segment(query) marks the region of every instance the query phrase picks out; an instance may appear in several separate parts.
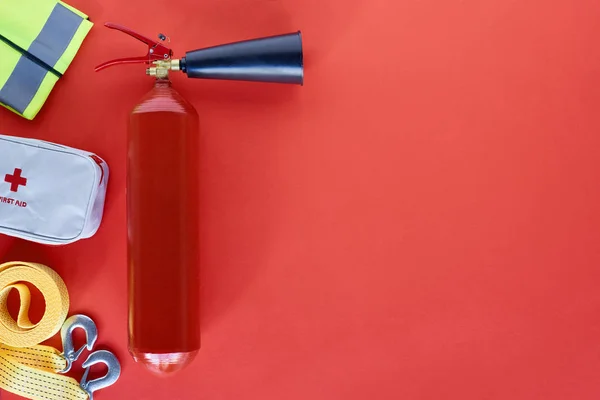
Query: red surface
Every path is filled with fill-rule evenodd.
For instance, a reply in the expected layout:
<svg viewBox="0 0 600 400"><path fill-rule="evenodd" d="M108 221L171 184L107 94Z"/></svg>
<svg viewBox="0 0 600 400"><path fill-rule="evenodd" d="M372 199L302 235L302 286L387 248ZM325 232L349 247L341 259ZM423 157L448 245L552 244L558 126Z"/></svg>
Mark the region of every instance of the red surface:
<svg viewBox="0 0 600 400"><path fill-rule="evenodd" d="M97 23L79 55L34 123L0 111L0 132L52 140L97 152L108 161L112 171L105 222L95 238L56 250L3 239L4 257L45 261L63 275L72 296L72 311L89 313L99 323L100 345L113 349L123 362L123 376L115 386L98 393L98 399L324 400L335 399L592 400L600 397L600 112L600 8L595 0L450 1L414 0L325 1L187 0L170 7L163 2L72 0L72 4L86 10ZM125 203L126 117L152 84L140 66L125 66L94 73L94 65L114 58L144 54L144 45L99 25L107 21L120 23L149 36L162 32L170 35L176 55L198 47L301 29L306 45L306 86L301 87L175 79L176 88L197 107L201 117L202 349L194 365L171 379L158 379L132 362L126 350L127 330Z"/></svg>

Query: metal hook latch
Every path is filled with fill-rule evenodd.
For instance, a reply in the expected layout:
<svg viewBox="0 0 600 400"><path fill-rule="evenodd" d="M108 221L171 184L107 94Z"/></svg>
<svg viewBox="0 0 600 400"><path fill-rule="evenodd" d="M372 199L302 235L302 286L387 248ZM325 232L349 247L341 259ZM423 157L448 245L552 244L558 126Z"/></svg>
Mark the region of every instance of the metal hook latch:
<svg viewBox="0 0 600 400"><path fill-rule="evenodd" d="M113 353L105 350L98 350L90 355L82 365L85 370L80 383L80 387L85 390L89 397L89 400L93 400L93 393L112 385L119 379L121 371L120 363ZM108 366L108 372L104 377L88 381L88 376L91 366L102 362Z"/></svg>
<svg viewBox="0 0 600 400"><path fill-rule="evenodd" d="M98 337L98 333L97 328L93 320L86 316L81 314L79 315L75 315L67 319L63 325L61 331L61 335L63 347L63 352L62 354L67 363L66 368L60 373L65 373L69 371L74 363L86 348L91 351ZM78 328L80 328L84 330L86 334L86 344L76 351L73 344L73 331Z"/></svg>

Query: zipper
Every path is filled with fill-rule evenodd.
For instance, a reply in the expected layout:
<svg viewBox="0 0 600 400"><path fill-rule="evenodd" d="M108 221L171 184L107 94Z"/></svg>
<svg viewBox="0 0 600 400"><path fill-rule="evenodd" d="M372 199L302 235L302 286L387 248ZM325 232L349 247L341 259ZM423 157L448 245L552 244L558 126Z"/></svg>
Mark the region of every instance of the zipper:
<svg viewBox="0 0 600 400"><path fill-rule="evenodd" d="M2 41L15 50L19 52L24 56L39 66L45 69L60 78L62 77L62 74L51 66L40 59L31 53L24 49L19 46L1 34L0 35L0 40Z"/></svg>

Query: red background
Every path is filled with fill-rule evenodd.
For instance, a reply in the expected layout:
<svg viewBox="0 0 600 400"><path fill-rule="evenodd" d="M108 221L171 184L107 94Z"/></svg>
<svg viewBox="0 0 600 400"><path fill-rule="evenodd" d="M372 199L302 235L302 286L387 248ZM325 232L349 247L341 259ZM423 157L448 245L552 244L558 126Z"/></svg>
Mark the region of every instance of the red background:
<svg viewBox="0 0 600 400"><path fill-rule="evenodd" d="M174 2L73 0L69 3L88 13L96 24L73 64L33 123L0 109L0 132L54 141L96 152L108 161L112 172L104 223L96 237L62 248L50 248L2 238L2 258L46 262L62 275L70 290L73 311L92 315L100 329L99 345L116 351L124 367L119 383L97 394L99 399L305 400L310 399L595 399L600 395L600 157L600 45L600 8L594 0L464 0L460 1L406 0L181 0ZM152 85L142 66L122 66L94 74L93 66L115 57L143 55L143 44L101 25L110 20L148 35L168 33L177 56L191 49L253 37L303 30L307 78L304 87L173 78L175 87L196 106L201 116L202 150L202 350L195 364L170 379L157 379L132 362L127 352L127 312L125 210L125 139L127 114Z"/></svg>

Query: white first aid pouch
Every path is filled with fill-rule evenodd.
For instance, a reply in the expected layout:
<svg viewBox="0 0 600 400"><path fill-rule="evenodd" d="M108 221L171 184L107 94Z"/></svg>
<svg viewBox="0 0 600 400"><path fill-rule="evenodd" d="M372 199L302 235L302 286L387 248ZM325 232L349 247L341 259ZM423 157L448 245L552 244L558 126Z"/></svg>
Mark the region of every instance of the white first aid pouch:
<svg viewBox="0 0 600 400"><path fill-rule="evenodd" d="M45 141L0 135L0 233L39 243L54 245L68 244L93 236L100 226L103 216L106 191L109 175L109 168L104 160L92 153Z"/></svg>

